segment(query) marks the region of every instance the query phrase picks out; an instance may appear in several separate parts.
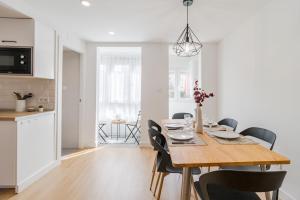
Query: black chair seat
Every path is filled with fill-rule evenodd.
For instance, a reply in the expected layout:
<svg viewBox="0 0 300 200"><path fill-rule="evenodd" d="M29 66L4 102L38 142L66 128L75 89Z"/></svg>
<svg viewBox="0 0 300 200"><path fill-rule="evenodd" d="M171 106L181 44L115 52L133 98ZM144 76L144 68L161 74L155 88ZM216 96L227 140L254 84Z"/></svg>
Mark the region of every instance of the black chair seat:
<svg viewBox="0 0 300 200"><path fill-rule="evenodd" d="M230 170L245 171L257 171L257 172L261 171L261 168L258 166L240 166L234 167L228 166L226 167L222 167L220 168L226 170Z"/></svg>
<svg viewBox="0 0 300 200"><path fill-rule="evenodd" d="M210 196L210 200L261 200L258 195L254 192L244 192L236 190L230 189L224 186L211 184L210 186L209 184L207 189ZM202 198L203 195L200 189L200 182L198 181L194 183L197 191L201 198Z"/></svg>
<svg viewBox="0 0 300 200"><path fill-rule="evenodd" d="M173 173L182 174L183 173L183 169L182 168L178 168L172 167L167 166L166 169L165 173L166 172L169 173ZM192 174L195 175L200 175L201 173L201 172L200 168L192 168Z"/></svg>

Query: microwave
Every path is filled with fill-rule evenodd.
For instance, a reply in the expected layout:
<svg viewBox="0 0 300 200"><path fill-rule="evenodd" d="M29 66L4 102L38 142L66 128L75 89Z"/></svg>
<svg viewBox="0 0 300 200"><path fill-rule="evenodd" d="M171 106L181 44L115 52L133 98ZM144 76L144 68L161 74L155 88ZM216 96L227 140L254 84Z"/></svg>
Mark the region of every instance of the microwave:
<svg viewBox="0 0 300 200"><path fill-rule="evenodd" d="M15 75L32 75L32 47L0 47L0 74Z"/></svg>

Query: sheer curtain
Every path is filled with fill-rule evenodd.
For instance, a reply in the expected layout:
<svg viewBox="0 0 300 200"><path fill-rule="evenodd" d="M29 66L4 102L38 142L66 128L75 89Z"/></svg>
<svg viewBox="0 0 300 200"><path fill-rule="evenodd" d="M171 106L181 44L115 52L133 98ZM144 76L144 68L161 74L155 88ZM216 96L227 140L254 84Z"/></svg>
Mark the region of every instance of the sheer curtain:
<svg viewBox="0 0 300 200"><path fill-rule="evenodd" d="M102 52L101 49L98 53L98 120L101 121L116 119L124 119L130 121L136 120L140 107L141 85L141 56L139 52L114 52L107 51L109 52Z"/></svg>

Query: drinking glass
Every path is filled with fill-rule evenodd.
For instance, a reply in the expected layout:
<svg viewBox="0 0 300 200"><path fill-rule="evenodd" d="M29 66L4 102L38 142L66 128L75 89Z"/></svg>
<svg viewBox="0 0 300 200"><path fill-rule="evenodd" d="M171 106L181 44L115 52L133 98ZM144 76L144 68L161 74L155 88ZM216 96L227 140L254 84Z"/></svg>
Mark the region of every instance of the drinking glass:
<svg viewBox="0 0 300 200"><path fill-rule="evenodd" d="M185 114L184 117L185 120L187 125L186 127L187 129L191 129L192 127L191 128L192 124L192 119L190 115L189 114Z"/></svg>

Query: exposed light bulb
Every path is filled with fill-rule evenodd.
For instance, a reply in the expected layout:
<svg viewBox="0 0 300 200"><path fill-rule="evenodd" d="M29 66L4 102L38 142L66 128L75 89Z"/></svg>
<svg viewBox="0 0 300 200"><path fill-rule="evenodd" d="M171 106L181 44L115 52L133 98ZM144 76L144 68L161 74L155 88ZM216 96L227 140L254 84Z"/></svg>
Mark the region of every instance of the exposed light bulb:
<svg viewBox="0 0 300 200"><path fill-rule="evenodd" d="M190 43L186 43L185 46L185 53L188 53L190 51L191 47Z"/></svg>
<svg viewBox="0 0 300 200"><path fill-rule="evenodd" d="M81 0L81 4L86 7L90 7L91 5L91 3L89 1L85 0Z"/></svg>

